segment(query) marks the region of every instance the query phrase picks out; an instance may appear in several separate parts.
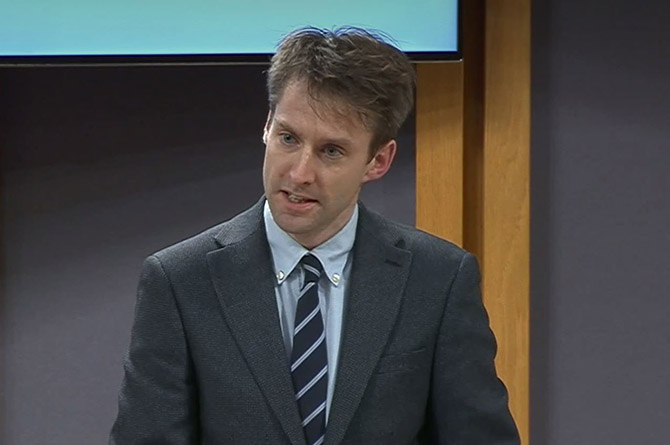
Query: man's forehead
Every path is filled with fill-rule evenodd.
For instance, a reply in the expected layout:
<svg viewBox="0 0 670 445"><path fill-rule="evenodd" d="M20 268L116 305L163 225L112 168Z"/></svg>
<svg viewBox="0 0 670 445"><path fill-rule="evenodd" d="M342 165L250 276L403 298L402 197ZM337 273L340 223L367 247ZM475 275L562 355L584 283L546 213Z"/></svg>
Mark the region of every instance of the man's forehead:
<svg viewBox="0 0 670 445"><path fill-rule="evenodd" d="M370 127L367 123L367 118L346 98L315 87L310 88L307 80L298 78L289 82L282 93L277 104L277 108L285 108L287 104L285 100L288 95L291 100L297 100L303 104L306 102L315 116L321 120L327 122L334 122L348 127L353 126L372 131Z"/></svg>

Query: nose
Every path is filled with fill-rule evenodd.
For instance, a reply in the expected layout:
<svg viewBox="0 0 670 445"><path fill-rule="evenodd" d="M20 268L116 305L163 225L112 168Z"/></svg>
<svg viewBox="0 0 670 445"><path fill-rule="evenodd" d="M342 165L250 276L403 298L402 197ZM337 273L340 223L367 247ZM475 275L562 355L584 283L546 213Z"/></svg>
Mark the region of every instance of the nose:
<svg viewBox="0 0 670 445"><path fill-rule="evenodd" d="M290 177L294 184L299 185L307 185L313 183L316 175L314 163L314 157L312 152L309 148L304 148L298 152L290 171Z"/></svg>

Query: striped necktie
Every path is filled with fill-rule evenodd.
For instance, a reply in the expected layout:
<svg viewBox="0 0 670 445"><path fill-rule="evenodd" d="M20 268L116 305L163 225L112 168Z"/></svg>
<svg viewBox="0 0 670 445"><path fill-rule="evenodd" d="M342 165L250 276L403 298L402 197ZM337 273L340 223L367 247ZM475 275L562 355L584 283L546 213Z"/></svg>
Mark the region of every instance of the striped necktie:
<svg viewBox="0 0 670 445"><path fill-rule="evenodd" d="M291 373L295 392L306 440L308 445L319 445L323 443L325 435L326 423L327 374L328 370L324 324L319 305L318 290L318 281L322 271L321 263L315 256L308 254L302 258L301 262L304 272L304 283L299 296L295 318L295 325L291 358Z"/></svg>

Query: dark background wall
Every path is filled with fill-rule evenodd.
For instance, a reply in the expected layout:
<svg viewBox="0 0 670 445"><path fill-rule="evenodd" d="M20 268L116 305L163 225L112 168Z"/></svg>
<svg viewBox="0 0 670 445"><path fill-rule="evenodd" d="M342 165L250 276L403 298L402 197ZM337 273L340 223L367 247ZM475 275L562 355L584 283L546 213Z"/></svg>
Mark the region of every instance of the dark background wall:
<svg viewBox="0 0 670 445"><path fill-rule="evenodd" d="M670 438L670 299L670 3L658 0L645 2L585 0L549 0L533 2L532 171L531 263L532 267L531 342L531 439L533 444L569 445L618 444L666 444Z"/></svg>
<svg viewBox="0 0 670 445"><path fill-rule="evenodd" d="M263 156L262 131L267 112L263 67L190 67L164 68L56 68L0 70L0 232L0 445L105 444L117 410L117 396L122 376L122 360L129 341L136 285L143 257L232 216L256 202L262 194L261 169ZM399 221L414 224L414 131L412 118L399 137L400 150L388 177L365 188L361 199L369 206Z"/></svg>

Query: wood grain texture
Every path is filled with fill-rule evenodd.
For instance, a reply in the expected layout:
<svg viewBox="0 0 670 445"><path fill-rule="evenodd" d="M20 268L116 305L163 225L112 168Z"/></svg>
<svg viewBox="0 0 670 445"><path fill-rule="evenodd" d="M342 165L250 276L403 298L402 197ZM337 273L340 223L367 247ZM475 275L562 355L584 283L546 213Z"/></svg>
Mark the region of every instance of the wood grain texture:
<svg viewBox="0 0 670 445"><path fill-rule="evenodd" d="M489 1L473 0L464 3L464 62L451 65L418 65L417 101L417 226L439 236L453 240L477 255L481 265L484 299L499 346L496 362L499 374L510 392L510 405L524 444L529 444L529 252L530 82L530 0Z"/></svg>
<svg viewBox="0 0 670 445"><path fill-rule="evenodd" d="M481 265L485 254L483 247L484 175L484 83L485 0L469 0L463 4L463 12L464 28L468 31L463 33L464 63L464 228L464 247L477 256Z"/></svg>
<svg viewBox="0 0 670 445"><path fill-rule="evenodd" d="M506 383L510 393L510 406L520 431L523 443L528 445L529 417L529 250L530 207L529 198L530 136L530 0L486 1L484 61L485 65L484 84L483 193L483 289L486 306L490 313L492 327L497 336L500 350L497 360L498 373Z"/></svg>
<svg viewBox="0 0 670 445"><path fill-rule="evenodd" d="M417 71L416 128L416 223L418 228L449 240L459 245L463 244L463 68L461 62L418 64Z"/></svg>

